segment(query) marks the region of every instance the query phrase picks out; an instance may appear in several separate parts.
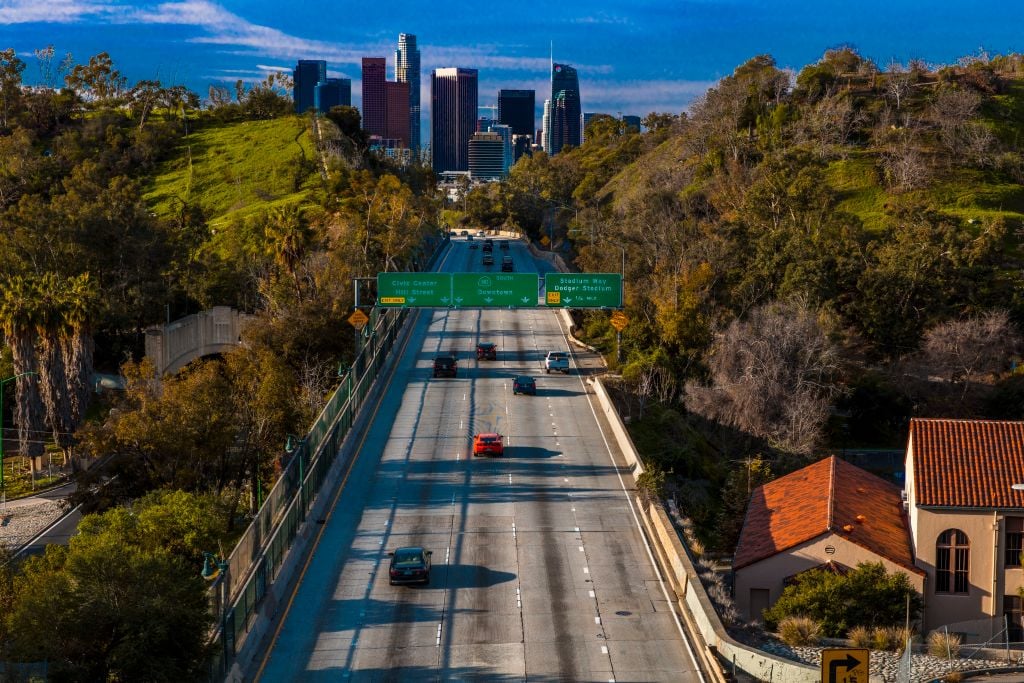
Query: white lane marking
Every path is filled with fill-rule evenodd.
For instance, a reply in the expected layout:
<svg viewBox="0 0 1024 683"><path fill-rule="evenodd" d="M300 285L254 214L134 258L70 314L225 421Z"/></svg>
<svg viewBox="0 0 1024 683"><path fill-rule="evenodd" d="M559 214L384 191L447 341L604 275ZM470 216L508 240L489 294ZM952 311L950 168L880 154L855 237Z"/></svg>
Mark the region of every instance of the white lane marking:
<svg viewBox="0 0 1024 683"><path fill-rule="evenodd" d="M576 508L571 508L572 513L573 512L576 512Z"/></svg>
<svg viewBox="0 0 1024 683"><path fill-rule="evenodd" d="M448 564L449 562L451 548L449 545L447 549L446 548L445 564Z"/></svg>
<svg viewBox="0 0 1024 683"><path fill-rule="evenodd" d="M578 527L574 527L574 532L578 533L580 530L580 528Z"/></svg>
<svg viewBox="0 0 1024 683"><path fill-rule="evenodd" d="M554 423L553 422L551 426L554 428L555 428L558 426Z"/></svg>
<svg viewBox="0 0 1024 683"><path fill-rule="evenodd" d="M603 429L598 429L610 460L616 472L622 490L634 520L635 526L640 533L651 567L655 569L664 598L671 604L671 600L661 572L647 538L622 476L616 464L609 444ZM699 665L693 647L675 609L670 611L678 632L684 643L700 682L706 683L706 679ZM593 404L588 397L587 400L596 424L600 428L600 422ZM586 394L586 388L582 376L577 375L578 382ZM565 333L560 320L558 320L559 329L564 337Z"/></svg>
<svg viewBox="0 0 1024 683"><path fill-rule="evenodd" d="M464 393L464 401L468 399L467 398L468 394L466 393Z"/></svg>
<svg viewBox="0 0 1024 683"><path fill-rule="evenodd" d="M601 623L601 619L599 616L595 616L594 619L595 624L599 624Z"/></svg>
<svg viewBox="0 0 1024 683"><path fill-rule="evenodd" d="M584 552L584 546L579 546L579 550L580 552Z"/></svg>
<svg viewBox="0 0 1024 683"><path fill-rule="evenodd" d="M594 598L596 598L596 595L594 591L593 590L589 590L591 591L588 591L589 595L589 597Z"/></svg>
<svg viewBox="0 0 1024 683"><path fill-rule="evenodd" d="M589 574L589 569L588 567L584 567L583 569L583 573L585 574Z"/></svg>
<svg viewBox="0 0 1024 683"><path fill-rule="evenodd" d="M384 542L383 538L379 540L379 545L383 545L384 543Z"/></svg>
<svg viewBox="0 0 1024 683"><path fill-rule="evenodd" d="M461 460L461 452L458 452L457 455L457 461Z"/></svg>
<svg viewBox="0 0 1024 683"><path fill-rule="evenodd" d="M550 416L553 417L554 417L554 413L551 413Z"/></svg>
<svg viewBox="0 0 1024 683"><path fill-rule="evenodd" d="M510 472L508 475L509 484L511 485L512 483L512 475Z"/></svg>
<svg viewBox="0 0 1024 683"><path fill-rule="evenodd" d="M437 646L439 647L441 643L441 634L442 626L439 622L437 629Z"/></svg>
<svg viewBox="0 0 1024 683"><path fill-rule="evenodd" d="M460 430L463 429L463 420L460 419L460 424L459 426Z"/></svg>
<svg viewBox="0 0 1024 683"><path fill-rule="evenodd" d="M570 480L567 478L563 478L564 483L565 482L567 482Z"/></svg>
<svg viewBox="0 0 1024 683"><path fill-rule="evenodd" d="M518 587L516 590L517 599L516 597L517 607L517 608L521 609L522 608L521 595L520 590Z"/></svg>
<svg viewBox="0 0 1024 683"><path fill-rule="evenodd" d="M602 654L608 654L608 650L607 646L601 646L601 650Z"/></svg>
<svg viewBox="0 0 1024 683"><path fill-rule="evenodd" d="M506 414L509 414L509 409L507 405L506 404L505 410Z"/></svg>

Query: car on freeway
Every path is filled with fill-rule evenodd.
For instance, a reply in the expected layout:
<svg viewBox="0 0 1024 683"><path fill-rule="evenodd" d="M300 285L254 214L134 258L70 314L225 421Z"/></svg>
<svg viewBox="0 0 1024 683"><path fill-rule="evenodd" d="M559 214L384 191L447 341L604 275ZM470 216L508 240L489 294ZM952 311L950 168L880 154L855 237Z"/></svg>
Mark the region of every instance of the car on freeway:
<svg viewBox="0 0 1024 683"><path fill-rule="evenodd" d="M536 382L534 378L527 376L517 376L513 382L513 394L517 395L521 393L536 396Z"/></svg>
<svg viewBox="0 0 1024 683"><path fill-rule="evenodd" d="M474 436L473 449L473 456L478 456L487 455L502 456L504 452L503 435L496 433L479 433Z"/></svg>
<svg viewBox="0 0 1024 683"><path fill-rule="evenodd" d="M484 237L485 235L485 231L483 230L478 230L477 235L479 237Z"/></svg>
<svg viewBox="0 0 1024 683"><path fill-rule="evenodd" d="M499 242L499 246L501 250L509 250L510 246L508 240L502 240Z"/></svg>
<svg viewBox="0 0 1024 683"><path fill-rule="evenodd" d="M420 547L401 547L390 553L389 580L391 585L406 583L419 583L427 586L430 581L431 557L433 552Z"/></svg>
<svg viewBox="0 0 1024 683"><path fill-rule="evenodd" d="M553 371L560 371L568 375L570 368L568 353L559 351L549 351L546 356L544 363L546 373L549 374Z"/></svg>
<svg viewBox="0 0 1024 683"><path fill-rule="evenodd" d="M501 271L504 272L514 272L514 262L511 256L506 256L502 258Z"/></svg>
<svg viewBox="0 0 1024 683"><path fill-rule="evenodd" d="M476 351L477 360L496 360L497 355L496 348L496 344L491 342L481 342L477 344Z"/></svg>
<svg viewBox="0 0 1024 683"><path fill-rule="evenodd" d="M433 362L433 377L450 377L455 378L457 375L457 359L451 355L436 356Z"/></svg>
<svg viewBox="0 0 1024 683"><path fill-rule="evenodd" d="M469 248L474 250L479 248L479 244L476 242L472 242L469 244Z"/></svg>
<svg viewBox="0 0 1024 683"><path fill-rule="evenodd" d="M469 232L466 230L462 230L461 233L462 237L463 236L469 237Z"/></svg>
<svg viewBox="0 0 1024 683"><path fill-rule="evenodd" d="M494 265L494 260L493 256L489 253L485 252L483 256L482 263L483 265L488 266Z"/></svg>
<svg viewBox="0 0 1024 683"><path fill-rule="evenodd" d="M483 246L483 250L489 252L493 250L493 240L489 238L484 240Z"/></svg>

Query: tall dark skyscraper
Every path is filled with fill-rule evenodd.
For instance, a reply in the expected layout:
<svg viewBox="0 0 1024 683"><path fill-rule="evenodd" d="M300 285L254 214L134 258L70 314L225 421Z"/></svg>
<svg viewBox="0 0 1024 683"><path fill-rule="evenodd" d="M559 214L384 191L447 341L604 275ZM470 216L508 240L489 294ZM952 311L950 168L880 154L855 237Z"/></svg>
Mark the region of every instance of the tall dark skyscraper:
<svg viewBox="0 0 1024 683"><path fill-rule="evenodd" d="M400 140L400 147L410 147L409 84L404 82L393 82L387 81L385 85L386 95L386 129L384 137L391 140Z"/></svg>
<svg viewBox="0 0 1024 683"><path fill-rule="evenodd" d="M387 122L386 103L387 99L386 84L386 58L363 57L362 62L362 127L368 134L386 137Z"/></svg>
<svg viewBox="0 0 1024 683"><path fill-rule="evenodd" d="M535 90L499 90L498 99L498 117L500 124L511 126L514 135L533 135L535 120Z"/></svg>
<svg viewBox="0 0 1024 683"><path fill-rule="evenodd" d="M398 48L395 53L396 82L409 84L409 133L408 146L415 151L421 147L421 109L420 86L420 53L417 48L416 35L403 33L399 35Z"/></svg>
<svg viewBox="0 0 1024 683"><path fill-rule="evenodd" d="M478 73L477 69L443 68L432 71L431 79L431 141L432 163L434 171L469 171L469 141L475 131L478 111Z"/></svg>
<svg viewBox="0 0 1024 683"><path fill-rule="evenodd" d="M293 99L296 112L300 114L315 106L315 89L317 84L326 80L326 60L298 60L297 65L293 72Z"/></svg>
<svg viewBox="0 0 1024 683"><path fill-rule="evenodd" d="M568 65L553 62L551 77L550 131L550 148L546 151L553 156L566 146L578 147L581 143L581 104L577 70Z"/></svg>
<svg viewBox="0 0 1024 683"><path fill-rule="evenodd" d="M351 79L329 78L317 84L314 91L314 106L320 113L328 113L333 106L351 106Z"/></svg>

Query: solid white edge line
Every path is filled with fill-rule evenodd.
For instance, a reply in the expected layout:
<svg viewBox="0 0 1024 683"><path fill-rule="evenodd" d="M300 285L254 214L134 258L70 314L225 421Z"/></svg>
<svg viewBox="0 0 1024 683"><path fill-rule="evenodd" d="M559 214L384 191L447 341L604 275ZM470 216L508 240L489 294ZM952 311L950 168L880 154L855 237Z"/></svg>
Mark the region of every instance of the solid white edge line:
<svg viewBox="0 0 1024 683"><path fill-rule="evenodd" d="M615 471L646 550L650 563L655 570L665 599L672 608L670 612L685 645L699 679L703 683L707 683L702 670L697 660L693 647L676 611L677 607L669 596L662 574L661 570L656 561L645 533L627 489L618 466L615 462L611 449L600 423L584 381L579 372L579 366L576 362L563 327L561 318L556 312L555 316L560 330L567 344L570 348L570 360L576 367L576 374L591 411L596 423L607 453Z"/></svg>

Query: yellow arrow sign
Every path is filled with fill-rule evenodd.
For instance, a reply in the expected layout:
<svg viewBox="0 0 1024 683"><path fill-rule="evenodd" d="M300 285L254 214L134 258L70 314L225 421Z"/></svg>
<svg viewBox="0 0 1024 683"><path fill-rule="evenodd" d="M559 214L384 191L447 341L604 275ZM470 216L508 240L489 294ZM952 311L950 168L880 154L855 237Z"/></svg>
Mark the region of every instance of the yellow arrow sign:
<svg viewBox="0 0 1024 683"><path fill-rule="evenodd" d="M356 309L347 319L350 324L357 330L362 330L365 325L369 322L369 318L365 313L358 309Z"/></svg>
<svg viewBox="0 0 1024 683"><path fill-rule="evenodd" d="M869 650L857 648L829 648L822 651L821 668L822 683L868 683L869 677Z"/></svg>

